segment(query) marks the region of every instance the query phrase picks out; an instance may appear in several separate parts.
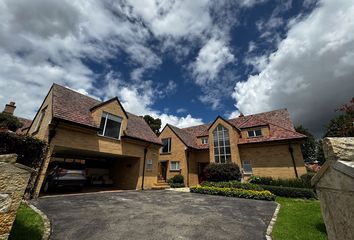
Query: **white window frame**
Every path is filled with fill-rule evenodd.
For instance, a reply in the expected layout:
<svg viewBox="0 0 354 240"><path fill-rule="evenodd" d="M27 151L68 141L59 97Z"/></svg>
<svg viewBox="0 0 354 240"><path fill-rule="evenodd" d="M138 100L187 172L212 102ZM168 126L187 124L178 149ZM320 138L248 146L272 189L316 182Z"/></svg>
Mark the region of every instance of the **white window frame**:
<svg viewBox="0 0 354 240"><path fill-rule="evenodd" d="M242 161L243 169L243 173L247 175L251 175L253 174L253 170L251 162L248 160L244 160ZM245 166L250 166L248 167L252 170L249 172L250 171L245 171Z"/></svg>
<svg viewBox="0 0 354 240"><path fill-rule="evenodd" d="M171 152L171 138L165 138L161 139L162 142L167 139L168 141L167 148L167 152L163 152L163 148L165 147L161 147L161 148L160 152L164 154L172 153Z"/></svg>
<svg viewBox="0 0 354 240"><path fill-rule="evenodd" d="M216 148L215 143L213 147L214 151L214 159L215 163L223 164L232 162L231 157L231 146L229 130L225 127L223 125L219 124L214 130L213 133L214 143L216 138L218 145ZM221 157L225 157L225 160L224 162L221 162ZM229 148L230 148L230 153L226 153L226 149ZM215 148L219 149L218 150L218 154L215 154ZM226 145L226 141L229 140L229 145ZM220 125L222 128L223 129L219 130L218 129ZM221 150L223 147L224 153L221 153ZM229 162L227 159L226 161L226 157L228 157L230 158ZM220 142L222 142L224 143L222 147L221 146ZM219 136L223 136L221 140ZM225 132L227 132L227 135L229 136L226 136Z"/></svg>
<svg viewBox="0 0 354 240"><path fill-rule="evenodd" d="M114 139L120 140L121 138L122 119L122 118L113 114L105 112L103 112L101 118L102 121L102 116L103 118L105 114L105 122L103 127L102 134L98 133L98 135L104 137ZM107 123L107 120L109 115L111 115L112 116L120 119L119 135L118 138L111 137L109 136L105 136L105 132ZM117 120L116 122L118 122Z"/></svg>
<svg viewBox="0 0 354 240"><path fill-rule="evenodd" d="M248 137L250 138L259 137L263 135L262 132L262 130L260 129L255 129L253 130L247 130ZM260 131L260 134L258 135L255 133L258 131ZM253 136L250 135L250 132L253 133Z"/></svg>
<svg viewBox="0 0 354 240"><path fill-rule="evenodd" d="M180 171L180 162L178 161L171 161L170 164L170 170L173 171ZM179 168L173 168L174 164L177 164L175 166Z"/></svg>
<svg viewBox="0 0 354 240"><path fill-rule="evenodd" d="M147 160L146 170L149 171L151 171L153 168L153 160L149 159L150 160Z"/></svg>
<svg viewBox="0 0 354 240"><path fill-rule="evenodd" d="M37 133L40 129L42 123L46 112L47 106L41 110L40 113L38 120L36 123L35 129L33 133Z"/></svg>
<svg viewBox="0 0 354 240"><path fill-rule="evenodd" d="M204 144L208 144L208 137L205 137L201 138L201 143Z"/></svg>

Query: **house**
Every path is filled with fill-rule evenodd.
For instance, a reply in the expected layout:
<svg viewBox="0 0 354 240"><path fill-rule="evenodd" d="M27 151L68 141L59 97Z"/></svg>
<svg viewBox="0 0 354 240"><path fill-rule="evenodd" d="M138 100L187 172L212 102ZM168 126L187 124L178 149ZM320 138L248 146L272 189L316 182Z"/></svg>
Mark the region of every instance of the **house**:
<svg viewBox="0 0 354 240"><path fill-rule="evenodd" d="M15 102L8 102L10 103L6 104L4 109L2 113L3 113L16 117L22 125L17 131L16 129L16 134L21 135L25 135L28 129L31 124L32 121L28 119L16 116L14 114L15 108L16 110Z"/></svg>
<svg viewBox="0 0 354 240"><path fill-rule="evenodd" d="M72 162L85 164L88 177L93 177L99 175L104 175L111 180L114 188L123 189L133 189L152 188L157 182L157 168L159 152L161 142L142 118L126 111L117 98L102 102L59 85L53 84L32 122L28 130L28 134L48 142L49 147L46 158L40 170L34 194L39 195L50 163L56 161Z"/></svg>
<svg viewBox="0 0 354 240"><path fill-rule="evenodd" d="M225 163L232 162L237 164L242 171L244 180L251 175L266 176L278 178L295 178L307 172L306 171L300 146L307 137L295 131L294 127L287 109L278 110L245 116L241 114L239 117L227 120L218 116L213 123L185 128L180 128L167 124L159 136L163 144L159 157L158 175L159 181L165 181L177 174L181 173L184 177L186 185L191 186L196 185L203 180L203 169L210 163Z"/></svg>

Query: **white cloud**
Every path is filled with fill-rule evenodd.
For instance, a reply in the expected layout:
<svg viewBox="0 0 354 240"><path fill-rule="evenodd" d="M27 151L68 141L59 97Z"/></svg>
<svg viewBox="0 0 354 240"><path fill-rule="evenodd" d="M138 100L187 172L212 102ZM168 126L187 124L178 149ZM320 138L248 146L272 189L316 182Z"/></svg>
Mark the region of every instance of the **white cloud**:
<svg viewBox="0 0 354 240"><path fill-rule="evenodd" d="M178 113L183 113L187 112L187 109L183 108L179 108L175 111Z"/></svg>
<svg viewBox="0 0 354 240"><path fill-rule="evenodd" d="M231 53L230 49L224 41L220 39L215 39L213 38L206 42L206 43L200 50L197 58L195 62L191 65L196 81L197 85L204 85L212 81L216 80L220 71L228 64L234 61L235 59L234 55Z"/></svg>
<svg viewBox="0 0 354 240"><path fill-rule="evenodd" d="M155 118L160 118L162 123L162 128L168 123L174 125L178 127L186 127L201 124L203 123L201 118L195 118L188 114L182 117L178 117L174 115L169 114L153 109L152 106L155 100L155 96L160 90L153 87L151 81L146 81L142 86L140 82L139 85L128 85L117 76L112 73L108 73L105 80L106 84L104 90L101 94L107 98L117 96L126 110L139 116L144 115L150 115Z"/></svg>
<svg viewBox="0 0 354 240"><path fill-rule="evenodd" d="M279 108L287 107L292 115L296 123L301 123L318 133L333 114L334 109L350 100L353 96L354 83L353 79L354 73L354 30L354 6L353 1L343 0L339 1L323 0L309 16L291 25L286 38L279 43L277 51L267 56L268 62L259 74L251 76L244 82L237 82L233 96L236 101L236 105L239 110L248 114Z"/></svg>

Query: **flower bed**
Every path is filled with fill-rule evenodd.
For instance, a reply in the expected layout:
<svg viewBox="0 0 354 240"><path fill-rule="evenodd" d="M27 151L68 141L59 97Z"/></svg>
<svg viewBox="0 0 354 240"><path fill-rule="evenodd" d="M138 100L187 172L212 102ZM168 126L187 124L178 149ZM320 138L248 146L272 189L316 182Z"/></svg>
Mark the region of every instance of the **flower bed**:
<svg viewBox="0 0 354 240"><path fill-rule="evenodd" d="M235 188L249 190L253 190L260 191L264 190L263 188L256 184L246 183L242 183L238 181L222 182L210 182L206 181L201 184L204 187L209 187L228 188Z"/></svg>
<svg viewBox="0 0 354 240"><path fill-rule="evenodd" d="M266 190L264 191L259 191L242 189L236 188L230 188L210 187L193 187L189 189L192 193L196 193L213 195L217 195L229 197L234 197L250 199L262 200L273 201L275 200L275 195L274 195L270 192Z"/></svg>

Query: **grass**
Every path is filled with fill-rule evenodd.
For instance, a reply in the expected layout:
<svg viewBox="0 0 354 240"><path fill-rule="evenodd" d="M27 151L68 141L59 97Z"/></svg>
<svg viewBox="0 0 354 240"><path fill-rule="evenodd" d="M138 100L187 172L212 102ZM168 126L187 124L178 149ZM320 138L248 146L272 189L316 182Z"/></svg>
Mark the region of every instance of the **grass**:
<svg viewBox="0 0 354 240"><path fill-rule="evenodd" d="M277 197L276 201L281 205L277 220L273 229L272 235L274 240L280 240L284 239L291 240L318 240L327 239L326 228L321 214L320 205L318 200L291 199L289 198Z"/></svg>
<svg viewBox="0 0 354 240"><path fill-rule="evenodd" d="M42 239L42 238L44 227L43 221L40 215L38 214L28 206L27 205L22 203L19 208L10 235L9 240L38 240Z"/></svg>

